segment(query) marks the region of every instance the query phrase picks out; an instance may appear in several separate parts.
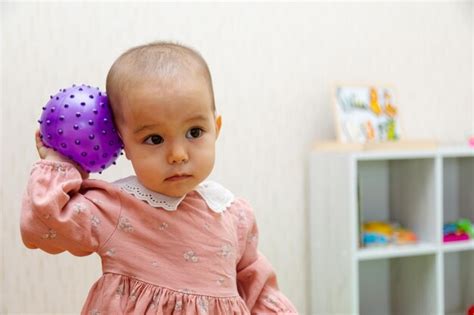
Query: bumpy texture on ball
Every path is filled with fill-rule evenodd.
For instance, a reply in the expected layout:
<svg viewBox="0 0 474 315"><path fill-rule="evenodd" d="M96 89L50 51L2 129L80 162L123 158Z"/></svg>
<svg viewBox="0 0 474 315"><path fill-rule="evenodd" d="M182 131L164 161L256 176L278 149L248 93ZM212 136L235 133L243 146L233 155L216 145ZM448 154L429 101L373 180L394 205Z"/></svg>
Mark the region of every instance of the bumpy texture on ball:
<svg viewBox="0 0 474 315"><path fill-rule="evenodd" d="M51 96L49 102L43 107L43 111L39 121L41 138L45 145L50 147L79 164L85 170L89 172L100 172L113 164L120 154L123 146L115 127L107 96L97 88L86 85L74 85L70 88L62 89L55 95Z"/></svg>

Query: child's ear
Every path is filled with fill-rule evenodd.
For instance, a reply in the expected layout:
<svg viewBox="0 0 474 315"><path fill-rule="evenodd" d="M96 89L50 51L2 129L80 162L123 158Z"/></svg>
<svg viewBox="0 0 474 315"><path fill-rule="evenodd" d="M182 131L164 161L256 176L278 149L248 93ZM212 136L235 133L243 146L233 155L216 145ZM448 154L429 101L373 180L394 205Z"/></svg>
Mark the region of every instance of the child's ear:
<svg viewBox="0 0 474 315"><path fill-rule="evenodd" d="M215 120L216 134L216 139L219 136L222 124L222 117L219 115L218 115Z"/></svg>

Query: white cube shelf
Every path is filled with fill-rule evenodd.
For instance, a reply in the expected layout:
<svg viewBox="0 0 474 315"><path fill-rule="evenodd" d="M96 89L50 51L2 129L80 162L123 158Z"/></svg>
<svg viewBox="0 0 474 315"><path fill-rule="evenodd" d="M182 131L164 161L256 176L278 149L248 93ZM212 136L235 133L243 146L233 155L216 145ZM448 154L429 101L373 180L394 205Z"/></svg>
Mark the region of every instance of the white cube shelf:
<svg viewBox="0 0 474 315"><path fill-rule="evenodd" d="M414 151L366 151L362 152L320 151L312 152L310 163L310 220L311 252L311 314L359 314L364 315L393 314L461 314L466 311L468 305L474 304L474 240L443 244L443 224L462 218L474 220L474 149L465 147ZM361 224L366 221L395 221L416 233L419 240L415 245L390 246L373 248L361 247Z"/></svg>

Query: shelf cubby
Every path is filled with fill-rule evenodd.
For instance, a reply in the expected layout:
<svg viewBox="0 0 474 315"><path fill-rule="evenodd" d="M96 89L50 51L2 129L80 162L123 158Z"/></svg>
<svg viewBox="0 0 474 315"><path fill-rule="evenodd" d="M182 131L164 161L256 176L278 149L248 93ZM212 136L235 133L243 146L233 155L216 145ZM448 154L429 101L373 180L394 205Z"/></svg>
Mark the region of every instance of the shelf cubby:
<svg viewBox="0 0 474 315"><path fill-rule="evenodd" d="M474 305L474 274L473 270L474 266L474 250L467 251L451 252L444 254L444 290L445 314L450 315L465 315L467 310L470 305Z"/></svg>
<svg viewBox="0 0 474 315"><path fill-rule="evenodd" d="M374 160L361 160L357 161L359 217L361 224L368 221L376 221L395 222L406 228L415 232L420 242L426 244L435 244L437 240L436 208L435 203L436 188L435 173L435 158L424 158L410 159L404 158L402 159ZM359 229L359 235L363 234Z"/></svg>
<svg viewBox="0 0 474 315"><path fill-rule="evenodd" d="M363 261L359 263L359 315L369 315L384 314L388 315L403 314L436 314L437 309L435 304L437 288L436 275L436 255L419 256Z"/></svg>
<svg viewBox="0 0 474 315"><path fill-rule="evenodd" d="M455 221L462 218L468 219L474 222L474 157L468 156L455 157L451 156L443 157L443 222L446 223Z"/></svg>

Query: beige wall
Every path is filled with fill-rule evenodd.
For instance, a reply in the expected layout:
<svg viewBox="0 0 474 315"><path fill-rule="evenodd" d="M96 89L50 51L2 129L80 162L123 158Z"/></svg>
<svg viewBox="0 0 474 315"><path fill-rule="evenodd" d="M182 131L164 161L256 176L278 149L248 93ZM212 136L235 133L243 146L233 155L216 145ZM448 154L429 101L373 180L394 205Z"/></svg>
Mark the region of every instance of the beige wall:
<svg viewBox="0 0 474 315"><path fill-rule="evenodd" d="M18 227L20 200L31 165L36 159L33 135L42 106L54 92L73 83L87 83L103 88L107 70L117 55L131 46L159 39L177 40L199 49L208 61L214 78L218 111L223 115L223 127L218 146L218 157L213 177L250 201L255 207L261 230L261 249L273 263L279 275L280 286L304 314L307 306L308 228L307 223L307 163L310 146L314 140L332 139L335 135L330 100L330 87L334 81L383 83L396 86L405 137L410 138L433 138L445 141L463 141L474 129L472 61L472 5L469 1L377 3L346 2L235 4L96 3L76 4L41 3L1 3L2 42L1 129L2 140L1 233L2 238L1 313L78 313L89 288L101 272L98 257L77 258L67 254L52 256L22 247ZM128 175L132 169L124 159L99 178L114 179Z"/></svg>

